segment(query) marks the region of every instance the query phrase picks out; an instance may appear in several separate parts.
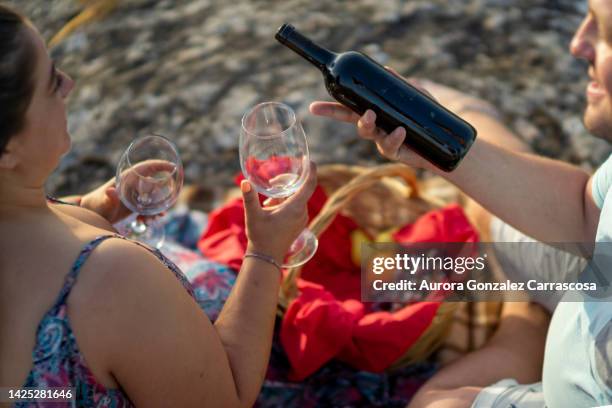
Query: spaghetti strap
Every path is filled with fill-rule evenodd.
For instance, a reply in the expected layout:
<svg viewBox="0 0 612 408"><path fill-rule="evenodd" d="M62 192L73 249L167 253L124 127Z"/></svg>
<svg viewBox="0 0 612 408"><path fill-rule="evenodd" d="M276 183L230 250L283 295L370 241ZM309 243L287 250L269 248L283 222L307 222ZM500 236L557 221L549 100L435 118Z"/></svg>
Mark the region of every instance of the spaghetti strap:
<svg viewBox="0 0 612 408"><path fill-rule="evenodd" d="M79 207L79 205L75 203L73 203L67 202L51 196L50 195L46 195L46 197L47 201L53 204L58 204L74 206Z"/></svg>
<svg viewBox="0 0 612 408"><path fill-rule="evenodd" d="M106 235L100 236L89 242L82 249L77 257L64 281L63 286L55 303L54 304L54 308L63 304L70 293L77 279L81 267L85 262L93 250L102 242L109 238L115 237L114 233L113 235Z"/></svg>

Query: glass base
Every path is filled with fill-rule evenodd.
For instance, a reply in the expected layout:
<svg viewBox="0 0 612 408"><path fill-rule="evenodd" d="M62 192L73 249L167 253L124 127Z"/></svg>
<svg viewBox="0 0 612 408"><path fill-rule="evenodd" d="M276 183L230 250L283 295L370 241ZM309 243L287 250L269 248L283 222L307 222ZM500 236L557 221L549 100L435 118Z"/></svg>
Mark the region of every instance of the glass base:
<svg viewBox="0 0 612 408"><path fill-rule="evenodd" d="M313 257L317 250L318 246L318 238L308 229L304 229L292 244L286 256L282 265L283 268L292 268L300 266L306 263Z"/></svg>
<svg viewBox="0 0 612 408"><path fill-rule="evenodd" d="M145 244L153 248L159 249L163 246L165 239L165 231L163 226L159 222L150 220L143 221L136 218L131 222L127 223L123 223L117 226L118 232L125 237Z"/></svg>

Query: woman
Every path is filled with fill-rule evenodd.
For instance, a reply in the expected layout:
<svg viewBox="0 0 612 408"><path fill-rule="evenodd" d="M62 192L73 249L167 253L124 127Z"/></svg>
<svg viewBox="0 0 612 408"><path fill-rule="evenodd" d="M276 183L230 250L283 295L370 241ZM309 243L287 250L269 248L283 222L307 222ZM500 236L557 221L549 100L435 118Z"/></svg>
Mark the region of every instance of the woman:
<svg viewBox="0 0 612 408"><path fill-rule="evenodd" d="M180 271L160 253L114 234L111 223L123 211L109 184L85 196L78 207L51 203L46 198L43 186L46 179L70 147L70 137L66 129L65 100L73 88L73 81L53 65L39 34L29 21L8 7L0 6L0 232L0 385L6 387L76 387L77 404L84 406L250 406L255 400L263 380L269 356L280 275L278 265L287 249L307 221L306 202L316 185L314 169L303 189L281 205L263 209L255 192L246 180L241 186L246 208L248 248L243 266L231 295L214 326L198 307Z"/></svg>

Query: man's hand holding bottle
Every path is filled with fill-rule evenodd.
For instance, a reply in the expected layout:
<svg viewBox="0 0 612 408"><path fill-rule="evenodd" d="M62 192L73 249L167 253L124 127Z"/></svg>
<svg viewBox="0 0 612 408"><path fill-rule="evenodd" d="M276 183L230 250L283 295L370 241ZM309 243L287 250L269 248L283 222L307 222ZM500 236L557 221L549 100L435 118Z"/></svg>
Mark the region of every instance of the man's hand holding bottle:
<svg viewBox="0 0 612 408"><path fill-rule="evenodd" d="M380 153L389 160L400 162L416 168L421 168L433 171L439 171L436 167L409 148L404 143L406 132L401 126L389 134L376 126L376 115L372 110L368 110L361 116L339 102L316 101L310 105L310 112L315 115L322 116L344 122L355 123L357 127L357 133L361 138L375 142ZM426 79L402 78L420 91L460 116L467 112L477 111L488 114L494 118L499 115L493 106L483 100L454 89ZM394 75L401 77L399 73L392 68L386 67Z"/></svg>

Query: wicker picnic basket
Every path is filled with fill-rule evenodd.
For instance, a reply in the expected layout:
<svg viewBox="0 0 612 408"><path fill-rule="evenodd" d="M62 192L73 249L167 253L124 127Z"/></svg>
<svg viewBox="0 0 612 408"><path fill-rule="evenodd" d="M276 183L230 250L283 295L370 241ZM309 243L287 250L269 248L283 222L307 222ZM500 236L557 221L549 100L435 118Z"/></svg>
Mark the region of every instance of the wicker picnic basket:
<svg viewBox="0 0 612 408"><path fill-rule="evenodd" d="M390 229L410 223L428 211L442 207L445 201L424 192L413 170L403 165L395 164L388 164L369 168L357 166L335 165L320 166L318 170L318 181L329 197L320 212L310 223L310 229L319 237L332 222L335 216L340 213L353 219L361 229L373 236ZM453 302L446 302L441 304L430 326L422 335L389 369L399 368L408 364L426 359L430 354L437 350L444 341L453 320L454 313L458 304ZM289 270L282 284L279 299L278 314L283 316L290 303L298 294L297 281L300 276L301 266Z"/></svg>

